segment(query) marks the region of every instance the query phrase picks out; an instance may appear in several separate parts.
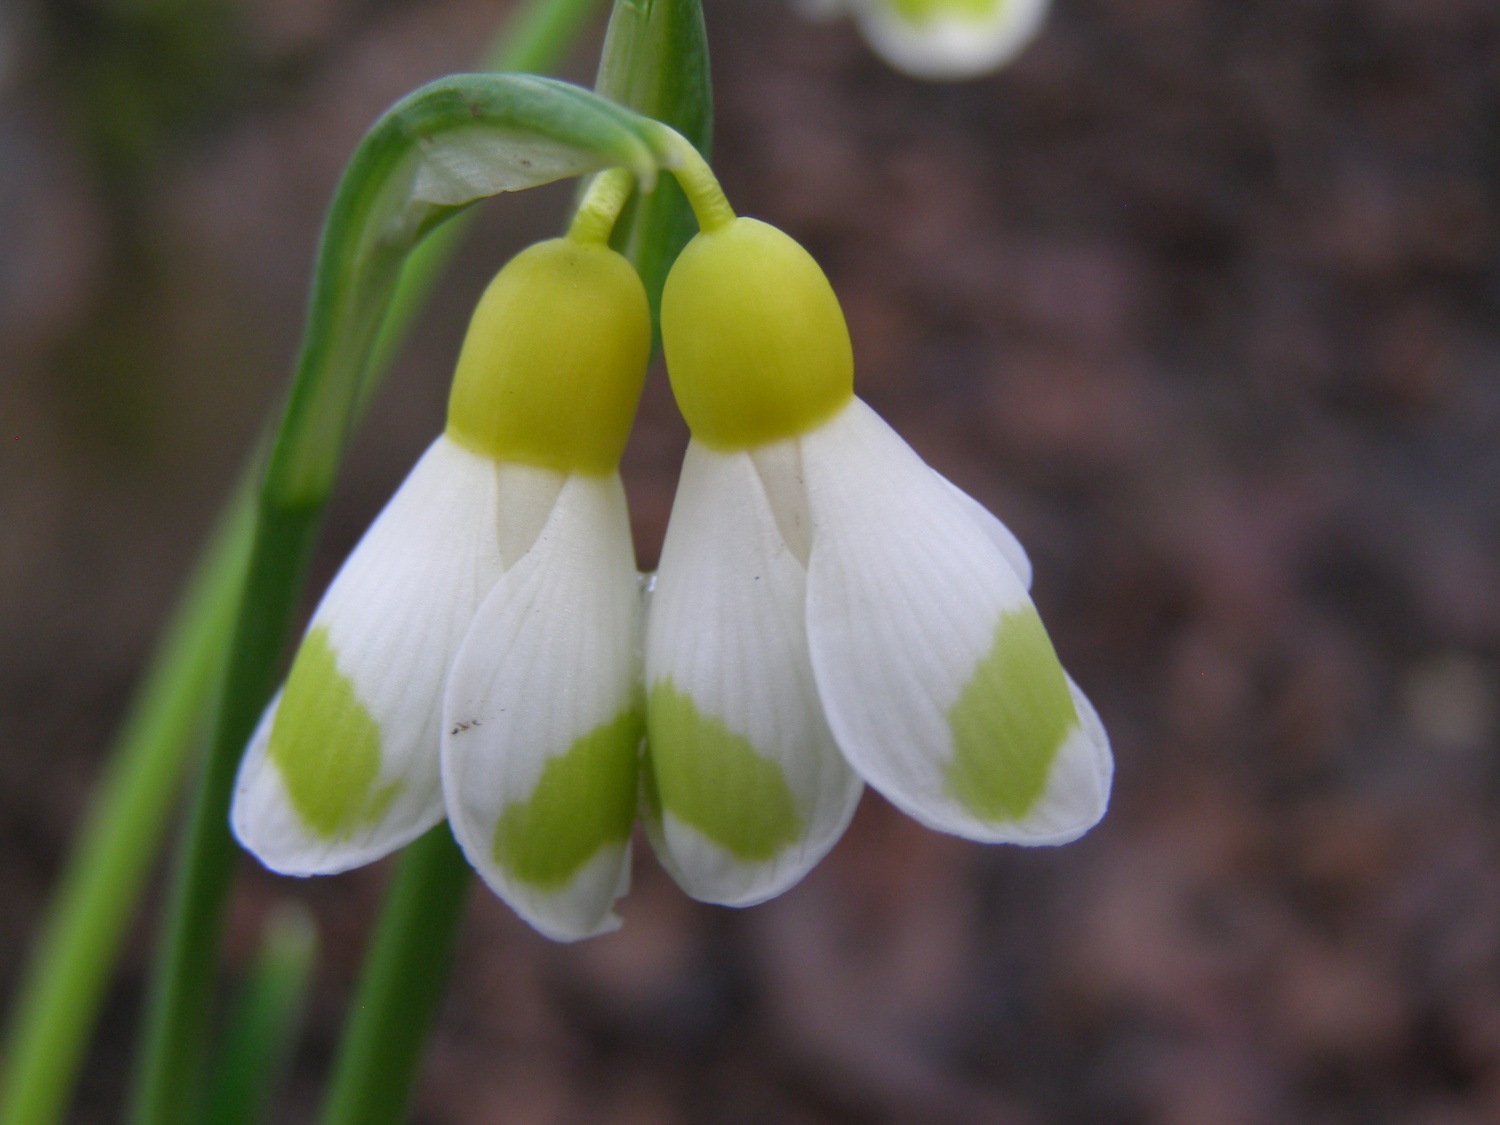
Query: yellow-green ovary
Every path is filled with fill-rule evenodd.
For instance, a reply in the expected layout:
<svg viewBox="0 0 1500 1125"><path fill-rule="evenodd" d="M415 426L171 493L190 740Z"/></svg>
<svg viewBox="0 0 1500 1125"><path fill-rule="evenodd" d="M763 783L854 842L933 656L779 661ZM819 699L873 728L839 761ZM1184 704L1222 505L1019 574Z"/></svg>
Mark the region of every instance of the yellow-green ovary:
<svg viewBox="0 0 1500 1125"><path fill-rule="evenodd" d="M665 679L654 684L648 693L647 789L651 805L690 826L743 862L765 862L801 838L805 827L779 764L758 754L748 740L732 732L721 721L701 713L691 698Z"/></svg>
<svg viewBox="0 0 1500 1125"><path fill-rule="evenodd" d="M948 793L980 820L994 823L1019 819L1031 810L1044 791L1057 752L1078 721L1071 694L1045 628L1032 607L1001 615L991 650L979 663L948 715L955 753L947 772Z"/></svg>
<svg viewBox="0 0 1500 1125"><path fill-rule="evenodd" d="M447 432L452 440L489 457L564 472L607 474L615 470L629 433L643 382L651 343L650 315L643 286L629 261L606 246L557 238L528 248L506 265L487 288L476 309L460 355L449 401Z"/></svg>
<svg viewBox="0 0 1500 1125"><path fill-rule="evenodd" d="M496 862L517 880L545 890L560 889L605 846L623 845L628 838L636 807L638 754L643 724L638 711L632 710L578 738L566 752L548 760L529 799L508 804L502 811L495 828L492 853Z"/></svg>
<svg viewBox="0 0 1500 1125"><path fill-rule="evenodd" d="M398 782L374 790L381 759L380 727L356 696L352 682L338 670L326 628L317 625L308 632L294 662L274 718L267 753L281 774L291 805L313 834L328 840L379 820L400 788Z"/></svg>
<svg viewBox="0 0 1500 1125"><path fill-rule="evenodd" d="M853 397L853 363L851 343L840 306L822 270L800 245L777 229L752 219L740 218L722 227L702 232L687 245L670 272L663 291L661 314L663 346L670 380L679 408L697 440L719 450L740 450L809 431L830 418Z"/></svg>
<svg viewBox="0 0 1500 1125"><path fill-rule="evenodd" d="M890 5L896 14L908 22L915 24L927 23L946 16L956 17L978 22L992 15L1009 0L889 0Z"/></svg>

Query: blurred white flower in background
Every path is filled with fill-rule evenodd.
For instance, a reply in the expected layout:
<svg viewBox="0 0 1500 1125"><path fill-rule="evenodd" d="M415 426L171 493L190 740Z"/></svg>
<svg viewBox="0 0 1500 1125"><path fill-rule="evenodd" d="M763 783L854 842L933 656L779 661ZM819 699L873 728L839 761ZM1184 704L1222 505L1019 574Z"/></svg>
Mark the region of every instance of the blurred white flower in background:
<svg viewBox="0 0 1500 1125"><path fill-rule="evenodd" d="M961 80L981 76L1008 64L1035 38L1045 18L1049 0L793 0L798 10L810 18L825 19L847 14L855 20L874 51L894 67L914 77L932 80Z"/></svg>

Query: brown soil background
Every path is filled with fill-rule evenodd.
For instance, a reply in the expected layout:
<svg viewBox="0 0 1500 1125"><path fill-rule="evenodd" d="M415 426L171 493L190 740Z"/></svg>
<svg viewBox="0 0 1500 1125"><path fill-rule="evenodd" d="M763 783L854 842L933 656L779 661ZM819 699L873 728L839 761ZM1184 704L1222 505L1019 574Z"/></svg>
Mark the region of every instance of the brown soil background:
<svg viewBox="0 0 1500 1125"><path fill-rule="evenodd" d="M1005 74L966 86L923 86L884 69L846 24L807 25L773 0L708 0L719 112L716 163L735 206L784 227L821 258L849 313L861 391L931 462L1001 515L1033 553L1037 599L1065 661L1102 711L1119 763L1113 811L1088 838L1059 850L986 848L928 833L869 795L847 837L803 885L769 905L737 913L688 901L641 848L621 933L573 948L549 945L478 889L422 1082L416 1120L422 1123L987 1123L1479 1125L1500 1119L1500 378L1500 10L1489 0L1060 0L1043 38ZM0 9L0 771L0 985L6 995L156 628L291 361L318 221L344 158L381 107L422 80L466 67L506 6L466 0L246 0L159 24L92 0L31 1ZM341 478L316 565L317 590L440 424L447 376L471 302L509 252L556 229L568 192L551 189L494 202L395 371ZM302 883L270 877L247 859L233 907L228 959L243 965L267 910L292 897L319 920L326 952L280 1122L308 1122L388 867ZM685 435L659 371L650 384L626 465L642 564L658 553ZM130 940L72 1120L116 1121L151 935L144 918Z"/></svg>

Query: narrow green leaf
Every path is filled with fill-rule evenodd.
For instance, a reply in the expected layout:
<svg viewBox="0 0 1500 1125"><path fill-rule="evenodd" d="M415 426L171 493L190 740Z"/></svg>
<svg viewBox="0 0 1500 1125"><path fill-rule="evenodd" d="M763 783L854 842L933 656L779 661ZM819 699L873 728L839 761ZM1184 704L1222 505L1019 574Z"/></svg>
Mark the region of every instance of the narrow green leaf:
<svg viewBox="0 0 1500 1125"><path fill-rule="evenodd" d="M482 60L483 67L489 70L546 74L555 70L575 43L582 28L604 6L605 0L524 0L509 14L503 33Z"/></svg>
<svg viewBox="0 0 1500 1125"><path fill-rule="evenodd" d="M120 731L71 854L36 936L10 1017L0 1078L0 1125L50 1125L61 1118L124 933L157 852L172 806L182 787L184 760L191 745L204 734L211 701L223 676L226 652L245 578L253 530L253 479L260 474L261 450L257 450L178 602Z"/></svg>

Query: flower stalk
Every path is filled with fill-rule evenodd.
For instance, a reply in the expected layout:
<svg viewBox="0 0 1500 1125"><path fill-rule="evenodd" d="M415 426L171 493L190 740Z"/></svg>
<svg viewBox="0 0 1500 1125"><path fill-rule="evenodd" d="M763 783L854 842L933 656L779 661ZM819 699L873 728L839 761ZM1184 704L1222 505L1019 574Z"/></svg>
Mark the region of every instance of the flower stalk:
<svg viewBox="0 0 1500 1125"><path fill-rule="evenodd" d="M688 199L701 232L717 231L733 222L736 216L709 164L689 140L675 130L663 125L659 127L670 154L670 169Z"/></svg>
<svg viewBox="0 0 1500 1125"><path fill-rule="evenodd" d="M446 987L453 948L472 878L469 867L445 824L439 825L405 849L387 896L345 1030L321 1118L322 1125L396 1125L406 1119L416 1075L429 1032Z"/></svg>
<svg viewBox="0 0 1500 1125"><path fill-rule="evenodd" d="M569 227L567 236L577 242L608 244L612 231L629 197L634 185L632 177L623 169L610 169L596 176L579 206Z"/></svg>

